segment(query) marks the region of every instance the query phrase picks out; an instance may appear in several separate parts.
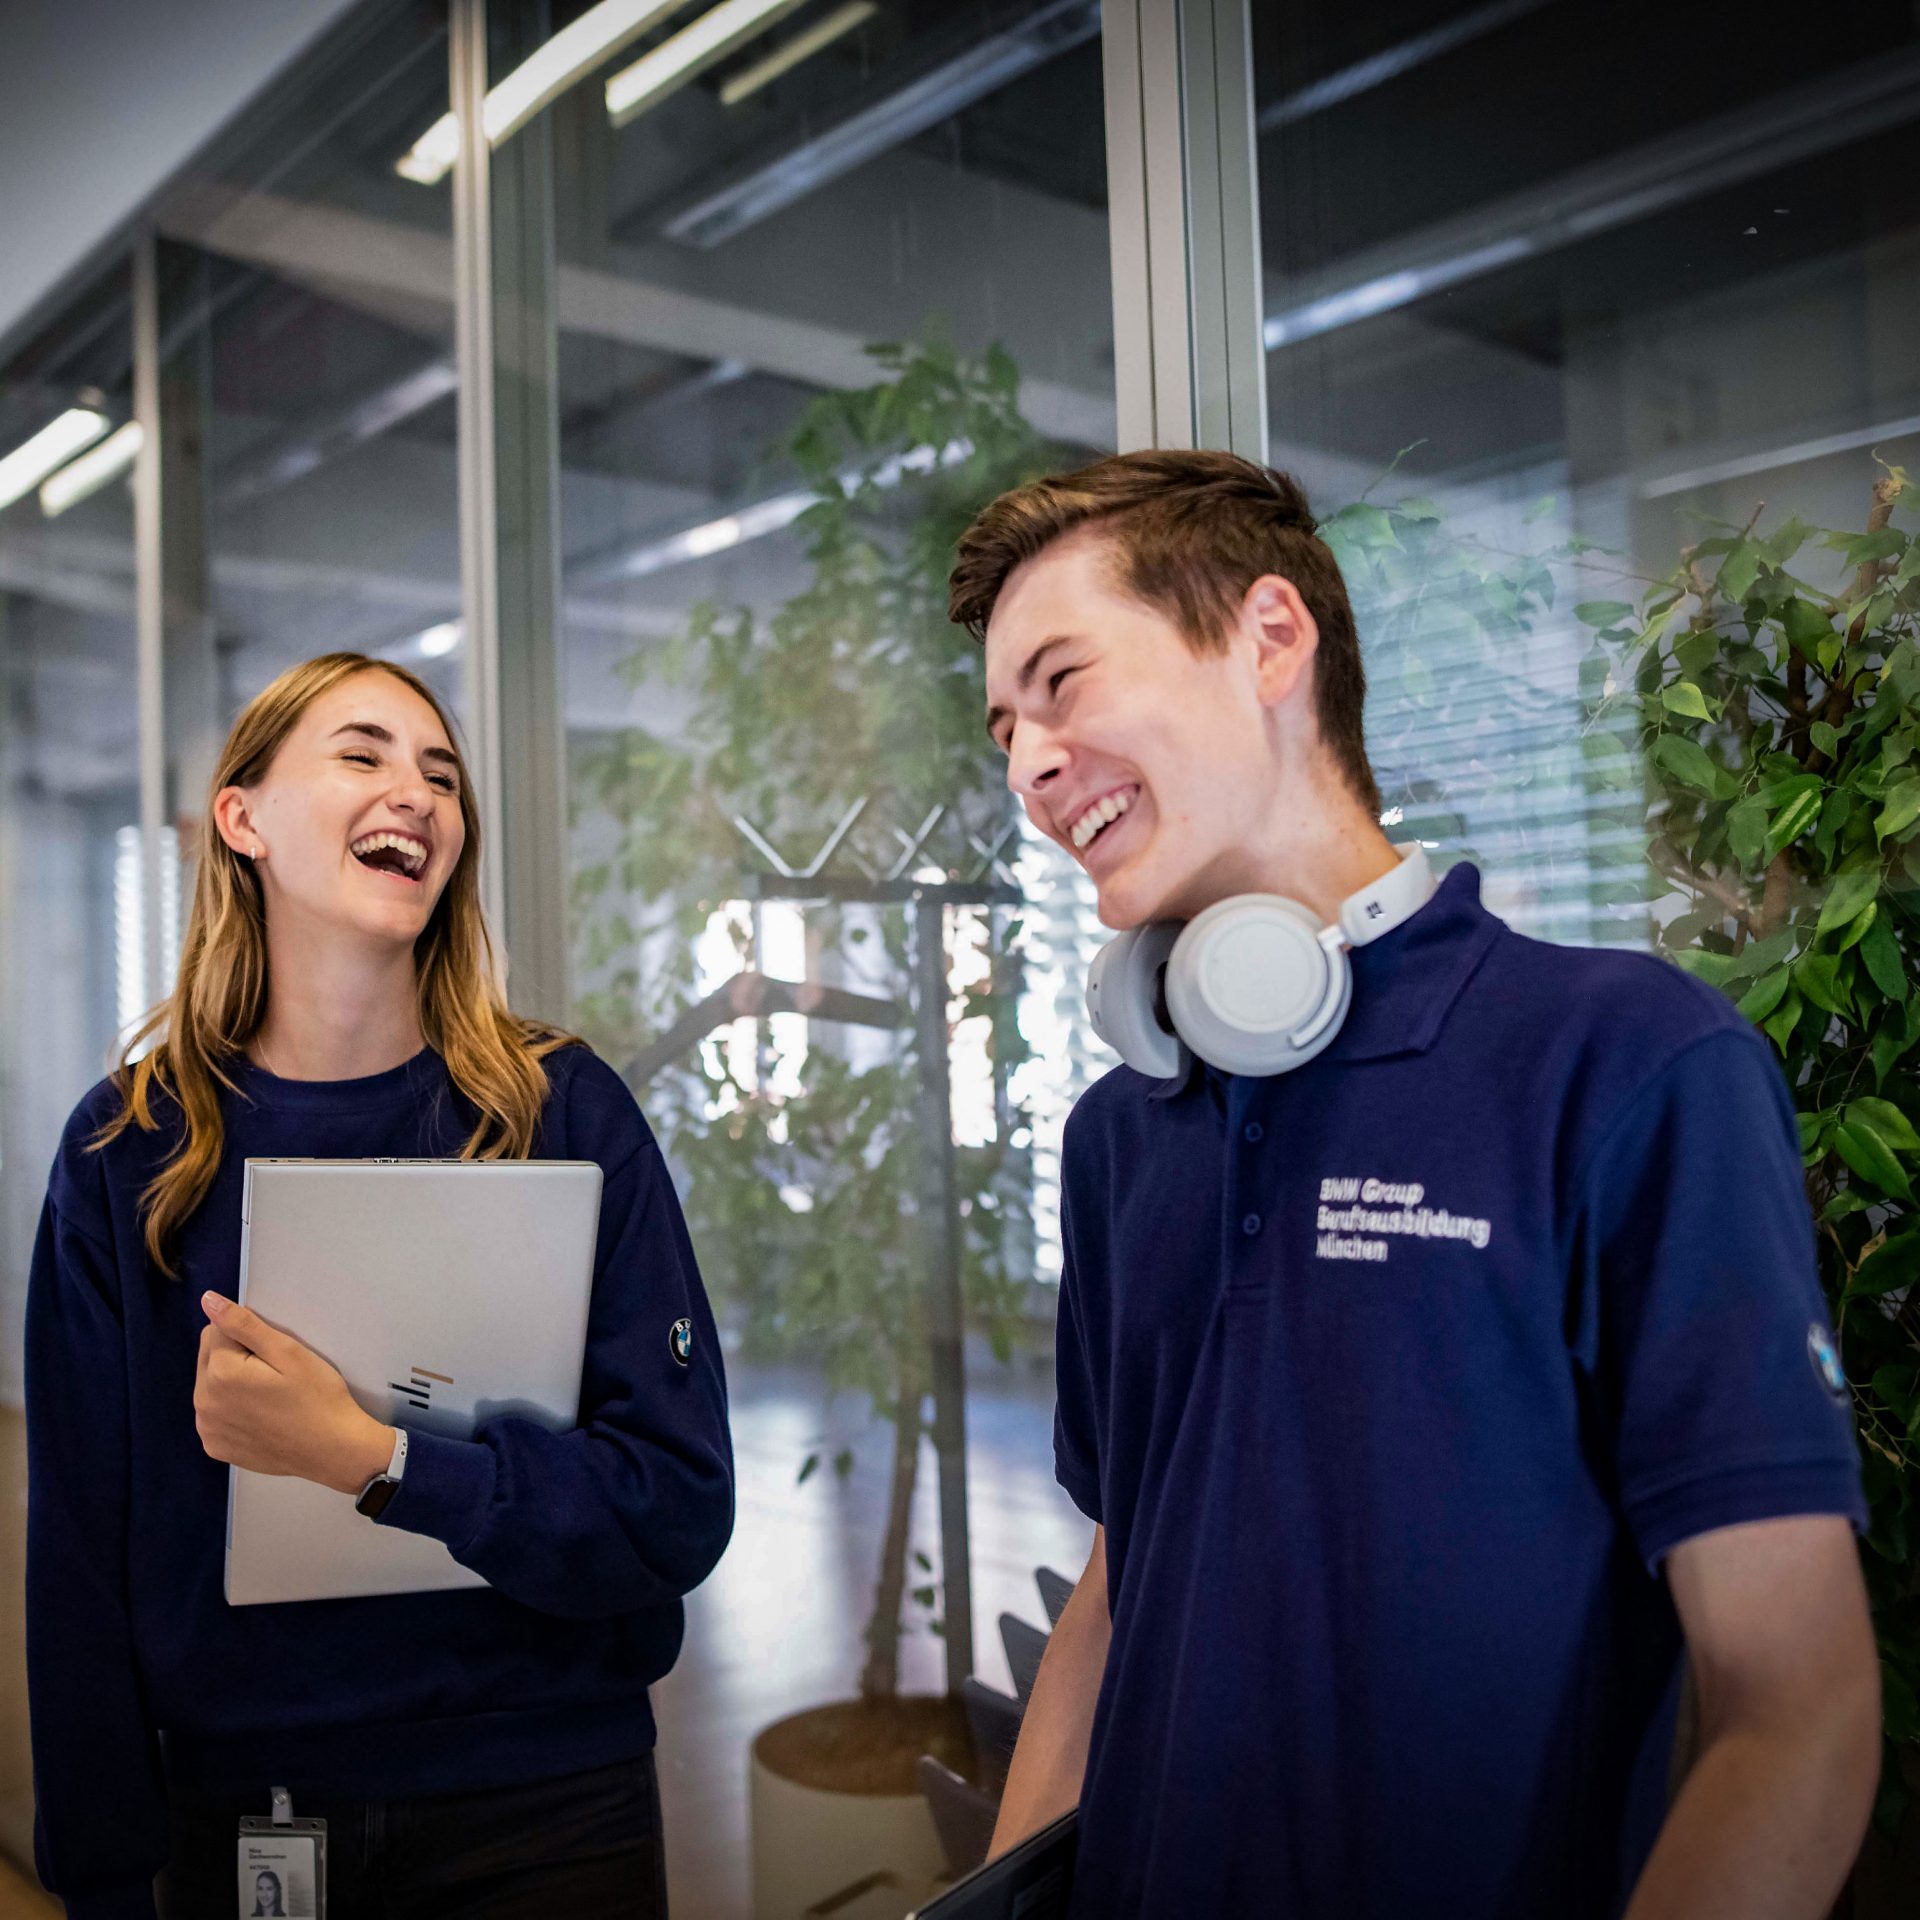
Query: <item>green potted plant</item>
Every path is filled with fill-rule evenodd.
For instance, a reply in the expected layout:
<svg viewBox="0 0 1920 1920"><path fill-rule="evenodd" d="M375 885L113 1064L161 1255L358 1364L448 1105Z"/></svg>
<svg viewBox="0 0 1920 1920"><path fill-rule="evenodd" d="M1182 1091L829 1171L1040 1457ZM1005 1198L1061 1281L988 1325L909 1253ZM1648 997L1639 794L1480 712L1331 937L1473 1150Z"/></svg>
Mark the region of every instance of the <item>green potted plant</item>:
<svg viewBox="0 0 1920 1920"><path fill-rule="evenodd" d="M1920 1536L1920 1214L1914 1196L1920 1153L1920 985L1920 540L1904 525L1916 502L1905 472L1887 467L1873 484L1864 527L1827 531L1796 520L1719 528L1684 550L1674 571L1634 601L1587 602L1577 610L1599 639L1588 673L1594 780L1617 794L1645 793L1654 893L1685 904L1655 929L1659 949L1733 998L1777 1047L1796 1103L1823 1282L1850 1381L1871 1518L1864 1556L1882 1663L1886 1759L1875 1831L1855 1880L1856 1913L1894 1913L1893 1850L1917 1848L1908 1813L1920 1775Z"/></svg>
<svg viewBox="0 0 1920 1920"><path fill-rule="evenodd" d="M934 1384L933 1216L950 1190L967 1324L1006 1357L1024 1326L1025 1277L1011 1220L1023 1213L1028 1174L1004 1080L1018 1062L1019 925L1008 909L973 909L985 971L956 993L941 908L902 897L908 881L990 879L990 850L1014 824L1009 795L982 742L983 664L944 614L952 543L985 500L1047 466L1047 450L1018 413L1016 369L997 349L974 364L933 340L872 350L883 379L862 390L817 396L773 451L771 468L814 499L795 524L805 578L773 611L703 604L675 643L635 654L628 677L688 706L675 738L636 728L582 751L575 764L577 1023L610 1059L642 1061L648 1110L688 1183L687 1216L719 1308L751 1360L800 1355L822 1365L828 1390L866 1394L888 1437L889 1486L862 1668L847 1697L775 1724L754 1745L756 1912L793 1913L869 1868L936 1869L940 1860L913 1775L922 1751L967 1772L971 1762L958 1701L902 1696L899 1652L910 1612L937 1635L955 1567L937 1568L908 1529ZM724 928L746 987L719 1010L803 1004L813 1010L805 1070L796 1073L765 1026L754 1049L691 1046L669 1065L648 1049L701 998L695 947ZM945 1052L954 1023L984 1017L1003 1116L992 1145L955 1149L947 1126ZM753 903L770 895L805 898L810 980L803 1003L762 981ZM811 881L784 877L832 844L833 857ZM835 1012L885 1035L848 1044ZM812 1453L795 1465L804 1482L821 1462Z"/></svg>

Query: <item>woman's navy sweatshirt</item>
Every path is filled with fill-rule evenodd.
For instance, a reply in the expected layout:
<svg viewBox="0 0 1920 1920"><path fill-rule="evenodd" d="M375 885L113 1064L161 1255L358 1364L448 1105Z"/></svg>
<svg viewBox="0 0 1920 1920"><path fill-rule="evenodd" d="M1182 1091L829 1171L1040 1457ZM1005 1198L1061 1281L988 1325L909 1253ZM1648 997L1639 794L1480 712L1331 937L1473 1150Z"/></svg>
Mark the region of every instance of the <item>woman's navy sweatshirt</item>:
<svg viewBox="0 0 1920 1920"><path fill-rule="evenodd" d="M646 1689L672 1666L684 1631L681 1598L714 1568L732 1529L732 1464L719 1345L676 1197L651 1134L624 1082L584 1046L568 1045L543 1061L550 1082L533 1157L597 1161L604 1183L578 1429L556 1435L518 1417L493 1420L466 1441L413 1430L403 1481L379 1522L433 1537L491 1584L485 1589L231 1608L223 1597L228 1470L201 1449L192 1408L204 1289L237 1292L243 1162L250 1157L455 1156L477 1118L430 1049L387 1073L341 1082L287 1082L239 1059L229 1069L242 1091L221 1096L226 1138L216 1180L179 1239L175 1281L147 1261L136 1203L178 1134L130 1129L98 1153L86 1144L119 1105L109 1081L94 1087L71 1116L54 1166L31 1267L26 1332L29 1461L28 1646L40 1872L75 1917L153 1916L152 1879L167 1858L166 1783L266 1798L267 1788L387 1800L533 1781L634 1757L655 1737ZM675 1359L669 1331L684 1316L695 1329L689 1365Z"/></svg>

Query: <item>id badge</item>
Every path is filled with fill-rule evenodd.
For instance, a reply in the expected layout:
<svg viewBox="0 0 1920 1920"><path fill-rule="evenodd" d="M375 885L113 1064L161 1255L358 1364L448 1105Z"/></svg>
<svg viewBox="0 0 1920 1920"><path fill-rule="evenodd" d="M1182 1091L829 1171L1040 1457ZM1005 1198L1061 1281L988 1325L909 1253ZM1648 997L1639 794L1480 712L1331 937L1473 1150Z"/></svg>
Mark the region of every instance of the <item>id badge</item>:
<svg viewBox="0 0 1920 1920"><path fill-rule="evenodd" d="M237 1914L240 1920L326 1920L326 1821L293 1817L282 1790L275 1789L273 1816L241 1818L237 1846Z"/></svg>

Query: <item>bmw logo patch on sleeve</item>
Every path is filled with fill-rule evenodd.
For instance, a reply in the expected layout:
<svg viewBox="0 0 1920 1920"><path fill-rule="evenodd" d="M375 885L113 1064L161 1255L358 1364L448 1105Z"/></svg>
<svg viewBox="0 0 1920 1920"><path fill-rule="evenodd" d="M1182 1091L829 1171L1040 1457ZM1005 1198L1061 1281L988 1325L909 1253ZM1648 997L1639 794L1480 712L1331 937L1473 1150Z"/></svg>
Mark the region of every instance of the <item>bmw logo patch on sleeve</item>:
<svg viewBox="0 0 1920 1920"><path fill-rule="evenodd" d="M691 1320L683 1317L675 1322L670 1331L669 1339L670 1351L675 1362L684 1367L689 1364L693 1345L693 1330Z"/></svg>
<svg viewBox="0 0 1920 1920"><path fill-rule="evenodd" d="M1848 1397L1848 1386L1835 1340L1825 1325L1815 1322L1810 1326L1807 1339L1808 1353L1817 1378L1830 1397L1838 1404L1845 1404Z"/></svg>

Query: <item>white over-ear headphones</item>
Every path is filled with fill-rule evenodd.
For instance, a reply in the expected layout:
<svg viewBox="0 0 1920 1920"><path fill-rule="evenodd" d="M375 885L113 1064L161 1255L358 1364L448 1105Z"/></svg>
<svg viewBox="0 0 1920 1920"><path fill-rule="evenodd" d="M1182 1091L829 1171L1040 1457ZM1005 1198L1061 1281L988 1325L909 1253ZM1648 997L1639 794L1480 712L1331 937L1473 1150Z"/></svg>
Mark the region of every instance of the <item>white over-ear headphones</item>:
<svg viewBox="0 0 1920 1920"><path fill-rule="evenodd" d="M1422 845L1401 846L1395 868L1342 903L1335 923L1322 927L1314 913L1297 901L1273 894L1247 894L1214 903L1190 922L1158 922L1128 931L1107 944L1095 958L1087 979L1086 1002L1095 1031L1131 1066L1148 1077L1170 1079L1185 1072L1188 1052L1229 1074L1265 1076L1289 1071L1317 1057L1337 1036L1352 999L1352 973L1347 951L1376 940L1406 922L1432 898L1436 883Z"/></svg>

